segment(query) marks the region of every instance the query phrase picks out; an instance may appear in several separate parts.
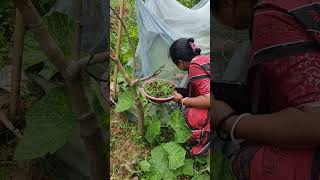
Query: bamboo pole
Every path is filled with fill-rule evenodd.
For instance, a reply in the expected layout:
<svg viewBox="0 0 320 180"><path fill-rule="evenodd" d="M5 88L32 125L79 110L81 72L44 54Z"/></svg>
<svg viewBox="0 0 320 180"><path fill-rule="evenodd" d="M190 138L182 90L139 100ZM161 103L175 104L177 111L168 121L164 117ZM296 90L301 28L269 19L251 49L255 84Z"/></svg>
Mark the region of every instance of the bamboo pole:
<svg viewBox="0 0 320 180"><path fill-rule="evenodd" d="M17 112L19 105L20 94L21 74L21 69L23 50L24 41L25 27L22 15L18 9L16 9L16 20L15 24L16 24L14 33L13 48L12 68L11 81L11 95L9 116L12 120L16 119Z"/></svg>
<svg viewBox="0 0 320 180"><path fill-rule="evenodd" d="M81 77L79 73L77 78L67 78L67 84L71 97L71 101L73 109L77 115L80 126L80 134L85 146L89 158L90 170L91 175L90 179L95 180L106 180L108 176L107 170L109 169L108 165L107 150L101 132L99 128L97 119L95 114L92 110L86 97L81 82ZM68 77L68 72L67 70L72 61L68 60L64 55L50 34L46 25L44 25L42 19L30 0L15 0L16 6L22 14L25 24L29 26L40 46L48 58L56 67L64 77Z"/></svg>
<svg viewBox="0 0 320 180"><path fill-rule="evenodd" d="M118 28L117 37L118 37L117 41L117 45L115 55L116 58L119 59L121 47L122 33L122 24L121 19L123 19L124 13L124 0L120 0L120 10L118 22ZM114 71L114 80L112 96L115 100L117 96L117 79L119 68L117 65L118 64L115 64Z"/></svg>

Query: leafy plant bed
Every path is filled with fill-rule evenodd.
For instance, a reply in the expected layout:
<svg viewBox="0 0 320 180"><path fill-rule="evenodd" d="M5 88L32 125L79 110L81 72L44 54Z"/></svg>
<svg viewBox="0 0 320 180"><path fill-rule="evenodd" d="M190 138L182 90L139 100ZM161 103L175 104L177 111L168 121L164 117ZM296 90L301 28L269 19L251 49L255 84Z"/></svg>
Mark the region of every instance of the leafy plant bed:
<svg viewBox="0 0 320 180"><path fill-rule="evenodd" d="M173 93L175 89L175 85L172 83L168 81L157 79L159 80L154 79L148 81L143 84L142 90L145 96L149 99L154 102L159 103L170 101L173 97Z"/></svg>
<svg viewBox="0 0 320 180"><path fill-rule="evenodd" d="M172 112L171 111L168 123L168 127L161 127L160 122L161 116L158 115L146 117L146 133L145 138L147 142L152 148L148 157L140 160L138 164L137 175L141 180L156 179L164 179L169 180L173 179L188 180L205 180L209 179L210 170L209 157L199 157L191 158L188 152L190 147L187 147L186 142L191 136L191 131L186 124L182 113L180 110L176 110Z"/></svg>

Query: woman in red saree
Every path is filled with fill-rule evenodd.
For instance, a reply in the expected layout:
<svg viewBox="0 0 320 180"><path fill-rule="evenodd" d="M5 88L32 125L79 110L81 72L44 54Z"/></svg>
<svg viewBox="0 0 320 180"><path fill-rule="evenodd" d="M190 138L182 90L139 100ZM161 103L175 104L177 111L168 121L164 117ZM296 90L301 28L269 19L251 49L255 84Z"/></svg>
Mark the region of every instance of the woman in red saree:
<svg viewBox="0 0 320 180"><path fill-rule="evenodd" d="M216 100L214 104L214 124L222 123L222 131L240 139L245 139L232 162L234 174L240 180L319 180L320 154L318 148L320 144L320 43L320 0L214 0L213 14L223 24L239 29L244 29L249 27L251 39L251 60L249 66L248 82L252 84L257 93L254 102L258 111L250 112L254 114L238 115L231 113L233 109L224 102Z"/></svg>
<svg viewBox="0 0 320 180"><path fill-rule="evenodd" d="M186 39L187 38L182 38L177 40L171 45L170 50L170 56L172 60L180 70L188 71L188 75L189 81L188 87L189 95L186 97L184 97L180 94L176 92L174 95L174 100L186 108L184 112L187 125L192 129L192 136L189 142L192 146L191 153L192 156L199 155L207 155L209 148L209 140L208 135L210 131L210 121L208 113L210 106L210 56L200 55L201 49L197 47L193 39L192 38Z"/></svg>

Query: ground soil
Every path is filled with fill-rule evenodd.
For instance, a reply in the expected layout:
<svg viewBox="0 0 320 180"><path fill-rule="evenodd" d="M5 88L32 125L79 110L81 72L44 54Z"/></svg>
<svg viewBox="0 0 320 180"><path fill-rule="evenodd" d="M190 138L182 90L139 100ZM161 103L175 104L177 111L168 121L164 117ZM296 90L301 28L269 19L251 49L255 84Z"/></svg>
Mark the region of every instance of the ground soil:
<svg viewBox="0 0 320 180"><path fill-rule="evenodd" d="M111 160L111 165L110 174L111 180L119 180L132 179L136 178L136 172L137 160L146 158L147 154L149 153L149 149L138 143L136 137L138 137L136 128L136 124L128 122L125 117L117 113L111 113L111 152L110 156Z"/></svg>

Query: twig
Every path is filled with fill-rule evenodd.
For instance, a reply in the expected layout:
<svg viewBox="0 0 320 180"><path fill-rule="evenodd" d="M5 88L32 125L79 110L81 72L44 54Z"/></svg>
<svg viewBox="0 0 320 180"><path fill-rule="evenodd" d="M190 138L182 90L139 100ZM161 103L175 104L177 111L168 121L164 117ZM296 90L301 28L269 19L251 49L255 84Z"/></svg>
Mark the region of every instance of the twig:
<svg viewBox="0 0 320 180"><path fill-rule="evenodd" d="M160 66L153 74L152 74L148 76L134 80L132 83L132 85L135 85L137 83L148 80L149 79L153 78L159 75L164 71L165 71L165 65Z"/></svg>
<svg viewBox="0 0 320 180"><path fill-rule="evenodd" d="M122 26L121 21L124 15L124 0L120 0L120 14L118 24L118 31L117 33L118 37L117 42L116 53L115 57L119 59L120 51L122 36ZM118 71L118 67L119 66L115 65L114 70L114 79L113 90L112 95L115 100L117 97L117 83Z"/></svg>
<svg viewBox="0 0 320 180"><path fill-rule="evenodd" d="M17 138L21 139L22 137L21 133L18 131L20 130L13 126L13 125L8 119L4 113L0 111L0 120L5 126L6 127L11 131L12 131L12 132Z"/></svg>

